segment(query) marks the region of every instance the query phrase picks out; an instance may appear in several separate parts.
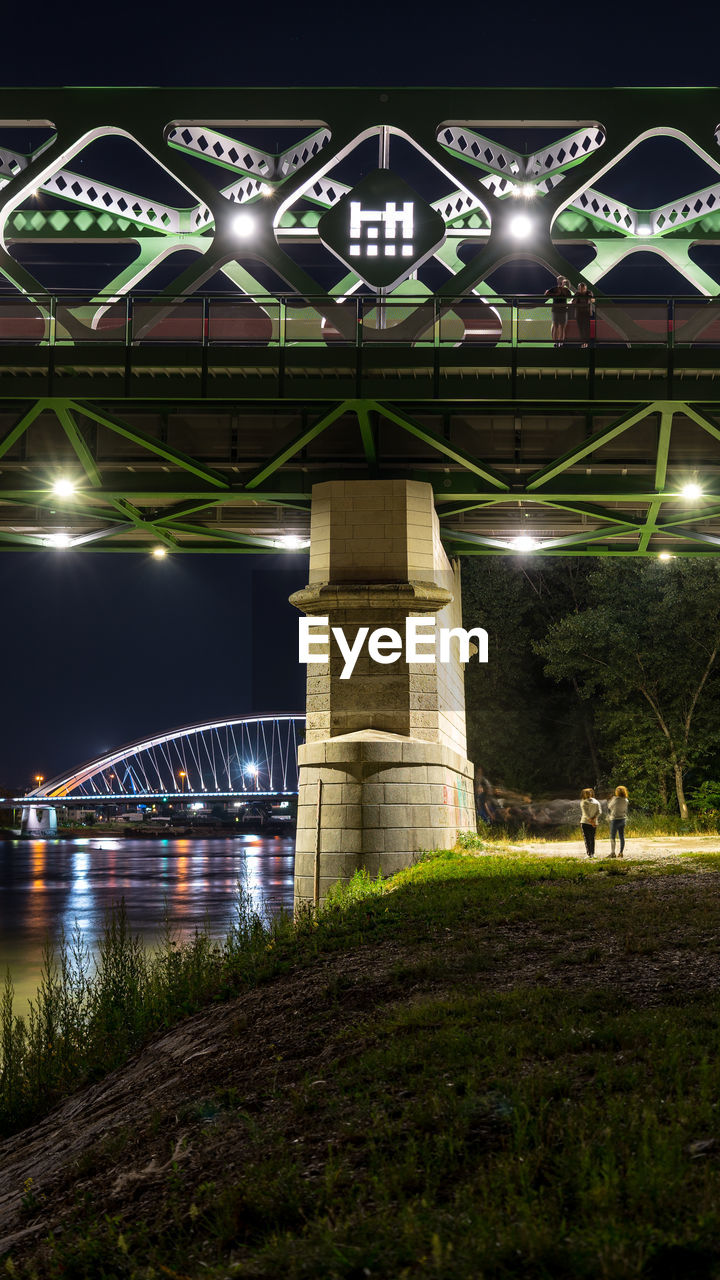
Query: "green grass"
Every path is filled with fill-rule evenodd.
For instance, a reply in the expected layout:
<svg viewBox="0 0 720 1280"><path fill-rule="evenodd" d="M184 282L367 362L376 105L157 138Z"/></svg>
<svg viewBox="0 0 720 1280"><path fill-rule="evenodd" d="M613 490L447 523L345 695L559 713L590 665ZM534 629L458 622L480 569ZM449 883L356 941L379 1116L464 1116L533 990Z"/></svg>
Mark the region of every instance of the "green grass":
<svg viewBox="0 0 720 1280"><path fill-rule="evenodd" d="M687 821L674 814L649 814L633 811L628 819L627 838L643 838L669 836L690 836L694 835L719 836L717 814L705 815L693 812ZM571 841L583 839L580 827L571 823L560 826L546 827L521 824L479 823L479 837L487 843L516 843L527 839L534 843L546 841ZM603 819L597 829L601 838L609 836L609 822Z"/></svg>
<svg viewBox="0 0 720 1280"><path fill-rule="evenodd" d="M720 855L689 855L669 865L588 863L491 852L431 855L385 884L359 876L318 915L268 931L247 915L240 937L193 962L193 945L161 952L166 994L179 982L193 1008L207 979L212 999L273 979L322 972L323 1007L336 1014L314 1060L292 1072L269 1060L263 1096L250 1110L234 1083L157 1115L151 1140L166 1143L167 1164L156 1201L138 1207L131 1197L105 1212L99 1194L79 1196L70 1221L33 1253L16 1255L7 1273L39 1280L186 1277L307 1280L529 1278L545 1280L679 1280L720 1276L720 1006L712 980L682 984L682 964L712 966L720 948L720 899L717 892ZM81 1182L129 1159L138 1136L121 1128L87 1151L77 1175ZM362 955L377 956L385 946L388 959L382 978L362 975ZM42 1207L43 1188L27 1187L23 1198L28 1222ZM170 1021L155 975L148 987L156 1017ZM371 1009L354 1015L351 1002L377 981ZM180 1136L196 1152L194 1165L170 1158ZM358 955L358 978L332 965L350 950ZM138 972L132 949L113 998L127 1001L122 975ZM226 1150L242 1153L230 1177L224 1168ZM601 968L610 955L617 967L607 975ZM135 1035L149 1035L149 1014Z"/></svg>

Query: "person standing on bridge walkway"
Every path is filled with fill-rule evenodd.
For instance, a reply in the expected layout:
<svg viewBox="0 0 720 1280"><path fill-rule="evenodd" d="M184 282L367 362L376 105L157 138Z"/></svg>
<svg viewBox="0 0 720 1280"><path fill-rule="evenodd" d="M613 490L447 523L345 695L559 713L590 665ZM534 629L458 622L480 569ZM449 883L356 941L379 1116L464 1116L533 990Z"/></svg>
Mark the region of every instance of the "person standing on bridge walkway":
<svg viewBox="0 0 720 1280"><path fill-rule="evenodd" d="M585 282L581 280L573 297L573 304L575 312L575 318L581 342L581 348L588 348L591 336L591 319L593 312L594 296Z"/></svg>
<svg viewBox="0 0 720 1280"><path fill-rule="evenodd" d="M581 825L586 849L588 857L593 857L595 852L595 836L598 819L603 811L599 802L594 797L592 788L584 788L581 793Z"/></svg>
<svg viewBox="0 0 720 1280"><path fill-rule="evenodd" d="M608 804L608 811L610 818L610 839L611 851L609 857L616 858L615 847L618 837L620 845L618 857L624 857L625 837L625 826L628 809L628 790L623 786L618 786Z"/></svg>
<svg viewBox="0 0 720 1280"><path fill-rule="evenodd" d="M553 288L546 291L544 296L552 298L551 327L551 336L556 348L561 346L564 342L568 318L568 299L572 297L572 290L568 280L562 276L557 276L556 284Z"/></svg>

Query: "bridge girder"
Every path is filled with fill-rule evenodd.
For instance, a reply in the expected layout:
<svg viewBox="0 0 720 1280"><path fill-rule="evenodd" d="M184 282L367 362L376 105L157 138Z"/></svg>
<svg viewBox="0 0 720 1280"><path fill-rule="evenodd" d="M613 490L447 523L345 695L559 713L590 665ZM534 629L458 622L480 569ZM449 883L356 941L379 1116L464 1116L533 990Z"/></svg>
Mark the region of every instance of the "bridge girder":
<svg viewBox="0 0 720 1280"><path fill-rule="evenodd" d="M171 552L264 554L286 549L289 535L300 549L308 543L312 484L320 480L376 477L409 478L432 483L447 547L456 554L504 554L519 532L534 537L547 554L625 555L714 553L720 541L720 424L711 405L664 399L564 407L562 416L551 403L506 406L407 404L375 400L346 400L328 407L267 406L248 415L249 448L240 447L242 415L237 409L186 405L172 413L142 406L143 431L125 405L122 416L89 402L56 397L41 399L23 411L0 440L0 548L37 549L63 542L66 549L139 552L161 547ZM192 431L201 442L204 428L205 456L185 454L172 443ZM65 498L52 492L57 477L75 478L76 490ZM701 477L702 500L691 502L683 496L684 485Z"/></svg>
<svg viewBox="0 0 720 1280"><path fill-rule="evenodd" d="M307 541L312 482L373 476L430 480L448 549L457 554L505 554L514 536L529 533L548 555L716 554L720 530L716 376L720 284L693 258L694 246L720 244L720 89L557 89L116 89L0 90L0 334L0 548L35 549L62 538L78 550L255 553L275 552L287 537ZM368 296L357 273L325 249L319 223L374 163L395 174L423 177L432 209L444 220L444 239L429 260L379 299ZM539 299L520 306L493 287L494 273L506 262L529 256L554 272L576 275L568 245L582 245L592 256L582 273L603 303L604 336L591 351L552 349ZM612 195L612 171L658 137L672 140L705 171L706 180L640 210ZM101 287L53 295L23 256L23 246L47 243L51 257L72 246L132 242L137 255ZM603 279L618 263L639 250L661 254L706 299L624 305L603 294ZM239 204L253 216L253 240L239 243L234 228ZM59 499L52 486L62 471L78 483L73 498ZM700 477L704 496L692 508L681 495L685 482ZM519 209L533 225L527 244L512 237ZM26 146L8 142L7 130L26 131Z"/></svg>

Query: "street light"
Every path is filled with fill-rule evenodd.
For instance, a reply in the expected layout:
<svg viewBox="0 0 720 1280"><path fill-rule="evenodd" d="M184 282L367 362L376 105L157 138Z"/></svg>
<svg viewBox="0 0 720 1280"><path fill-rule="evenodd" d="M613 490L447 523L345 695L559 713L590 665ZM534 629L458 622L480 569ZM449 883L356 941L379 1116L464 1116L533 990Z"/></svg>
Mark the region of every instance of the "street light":
<svg viewBox="0 0 720 1280"><path fill-rule="evenodd" d="M36 783L38 788L45 781L44 775L40 774L34 775L34 779Z"/></svg>
<svg viewBox="0 0 720 1280"><path fill-rule="evenodd" d="M532 220L523 214L519 214L510 220L510 231L513 236L518 239L525 239L529 237L532 231Z"/></svg>
<svg viewBox="0 0 720 1280"><path fill-rule="evenodd" d="M187 776L186 771L182 770L178 772L178 776L181 782L181 792L185 793L184 792L185 782Z"/></svg>
<svg viewBox="0 0 720 1280"><path fill-rule="evenodd" d="M233 219L232 228L235 234L238 238L245 239L251 237L255 228L255 219L248 213L240 213Z"/></svg>
<svg viewBox="0 0 720 1280"><path fill-rule="evenodd" d="M294 534L284 534L278 539L276 545L288 550L296 550L309 546L309 540Z"/></svg>

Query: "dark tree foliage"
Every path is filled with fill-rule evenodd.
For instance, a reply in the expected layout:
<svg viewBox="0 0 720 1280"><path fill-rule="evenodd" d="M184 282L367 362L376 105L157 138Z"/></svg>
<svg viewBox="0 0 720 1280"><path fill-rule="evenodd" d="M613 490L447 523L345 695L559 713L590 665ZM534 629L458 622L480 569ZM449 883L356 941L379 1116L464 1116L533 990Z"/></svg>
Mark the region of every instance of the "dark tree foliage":
<svg viewBox="0 0 720 1280"><path fill-rule="evenodd" d="M720 757L720 562L708 557L659 563L655 560L524 560L500 558L465 560L463 567L464 625L484 625L489 635L489 664L470 664L466 670L469 755L493 781L536 794L578 790L583 785L630 785L636 802L657 809L675 801L683 817L688 813L685 791L718 774Z"/></svg>
<svg viewBox="0 0 720 1280"><path fill-rule="evenodd" d="M463 561L463 611L465 626L482 625L489 634L489 664L470 663L466 669L466 696L469 757L496 783L534 794L576 792L580 786L598 784L602 769L594 739L591 714L572 679L560 686L544 674L544 661L533 651L533 642L544 638L552 622L583 603L586 589L585 564L569 560L534 560L529 564L515 559L480 557Z"/></svg>
<svg viewBox="0 0 720 1280"><path fill-rule="evenodd" d="M720 701L720 563L713 557L660 562L654 560L601 562L587 578L588 597L583 609L561 616L535 648L546 660L546 672L559 680L576 679L584 697L596 704L595 721L606 741L615 767L649 788L670 773L681 817L688 817L684 782L689 769L699 769L717 754Z"/></svg>

